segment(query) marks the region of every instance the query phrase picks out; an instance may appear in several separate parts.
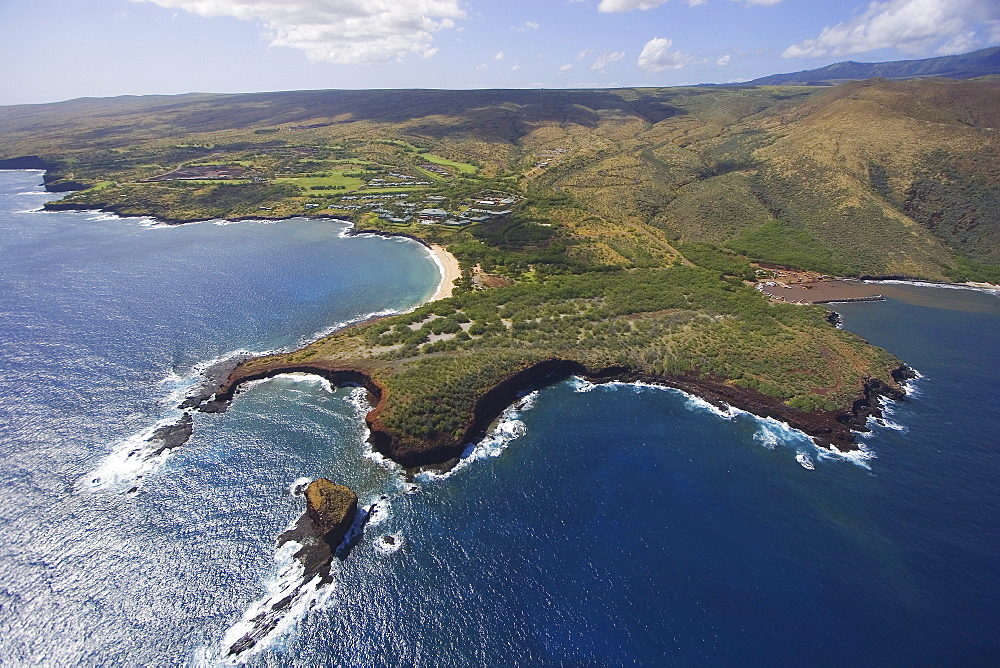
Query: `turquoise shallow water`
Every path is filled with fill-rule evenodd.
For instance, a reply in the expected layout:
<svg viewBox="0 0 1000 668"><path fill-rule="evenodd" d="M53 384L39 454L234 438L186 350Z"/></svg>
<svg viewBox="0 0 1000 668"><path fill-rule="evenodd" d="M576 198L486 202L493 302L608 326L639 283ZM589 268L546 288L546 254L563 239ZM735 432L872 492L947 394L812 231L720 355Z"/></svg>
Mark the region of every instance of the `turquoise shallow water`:
<svg viewBox="0 0 1000 668"><path fill-rule="evenodd" d="M302 220L157 229L83 213L28 214L49 196L35 193L38 175L0 172L0 243L9 261L0 266L0 568L0 662L212 664L243 615L289 579L287 554L275 554L272 539L299 515L302 501L288 493L296 479L326 476L353 486L368 504L385 495L385 513L338 571L334 582L246 661L256 665L802 665L994 665L1000 657L995 630L1000 619L1000 487L996 432L1000 422L1000 387L994 375L1000 346L1000 299L991 294L900 286L885 303L837 305L848 328L893 351L923 374L911 398L893 405L887 422L863 437L868 456L854 461L823 455L799 434L744 414L721 414L674 390L566 381L529 396L459 470L444 478L419 477L414 488L366 452L358 393L312 380L280 378L250 388L224 416L198 415L193 440L142 479L137 494L122 493L127 485L91 490L85 482L124 441L172 415L171 394L190 381L193 366L233 350L283 348L363 313L410 306L433 292L437 271L421 248L410 242L340 237L337 223ZM397 537L397 552L380 545L385 534Z"/></svg>

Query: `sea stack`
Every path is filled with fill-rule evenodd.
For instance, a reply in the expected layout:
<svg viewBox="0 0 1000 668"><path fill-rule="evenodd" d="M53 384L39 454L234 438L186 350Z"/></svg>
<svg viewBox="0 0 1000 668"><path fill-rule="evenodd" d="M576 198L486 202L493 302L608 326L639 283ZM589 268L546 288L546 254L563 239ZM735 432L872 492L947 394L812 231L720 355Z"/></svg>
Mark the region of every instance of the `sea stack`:
<svg viewBox="0 0 1000 668"><path fill-rule="evenodd" d="M358 499L356 494L346 486L336 484L324 477L310 483L306 490L307 514L315 529L316 535L321 535L332 551L337 549L353 523L358 510Z"/></svg>
<svg viewBox="0 0 1000 668"><path fill-rule="evenodd" d="M257 642L273 631L296 602L309 592L315 576L320 576L320 582L327 583L331 581L331 565L337 551L354 522L358 509L358 500L356 494L346 486L336 484L327 479L317 479L307 486L305 493L307 507L294 526L280 535L277 540L278 548L290 541L298 543L300 547L293 557L302 565L301 579L268 601L267 608L250 620L251 629L229 647L229 656L242 654L255 646Z"/></svg>

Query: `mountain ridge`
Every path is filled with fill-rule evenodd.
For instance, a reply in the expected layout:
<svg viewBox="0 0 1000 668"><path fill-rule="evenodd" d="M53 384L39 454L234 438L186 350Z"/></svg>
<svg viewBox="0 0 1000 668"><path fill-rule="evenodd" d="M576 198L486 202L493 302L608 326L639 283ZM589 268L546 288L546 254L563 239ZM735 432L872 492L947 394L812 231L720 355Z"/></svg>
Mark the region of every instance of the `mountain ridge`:
<svg viewBox="0 0 1000 668"><path fill-rule="evenodd" d="M875 78L902 80L915 78L938 77L956 79L967 79L1000 74L1000 46L994 46L967 53L921 59L867 63L852 61L843 61L816 69L769 75L738 84L742 86L778 85L835 85L843 82Z"/></svg>

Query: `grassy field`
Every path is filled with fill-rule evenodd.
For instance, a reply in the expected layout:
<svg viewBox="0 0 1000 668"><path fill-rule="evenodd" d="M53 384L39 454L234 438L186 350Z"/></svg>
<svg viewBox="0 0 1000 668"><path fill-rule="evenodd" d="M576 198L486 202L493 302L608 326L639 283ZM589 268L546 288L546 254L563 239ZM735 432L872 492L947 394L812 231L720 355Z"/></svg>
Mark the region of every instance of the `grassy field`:
<svg viewBox="0 0 1000 668"><path fill-rule="evenodd" d="M473 174L477 171L476 167L470 164L447 159L430 153L422 153L418 155L420 159L432 164L440 165L446 167L450 167L462 174Z"/></svg>
<svg viewBox="0 0 1000 668"><path fill-rule="evenodd" d="M320 187L333 187L342 188L346 190L355 190L359 188L363 185L364 181L360 178L349 176L345 176L343 172L332 172L325 176L301 177L279 177L275 179L276 182L289 183L307 190L311 190Z"/></svg>

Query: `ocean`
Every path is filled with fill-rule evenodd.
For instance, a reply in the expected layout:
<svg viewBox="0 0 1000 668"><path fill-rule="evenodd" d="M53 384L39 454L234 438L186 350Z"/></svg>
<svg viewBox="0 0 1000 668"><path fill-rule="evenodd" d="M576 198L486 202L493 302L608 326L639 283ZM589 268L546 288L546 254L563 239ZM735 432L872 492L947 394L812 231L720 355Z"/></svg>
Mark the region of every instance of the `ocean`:
<svg viewBox="0 0 1000 668"><path fill-rule="evenodd" d="M316 220L170 226L85 212L41 213L40 172L0 172L0 646L0 665L211 665L226 662L225 651L253 615L295 583L295 561L273 542L303 511L295 485L321 475L353 487L363 503L382 507L349 557L335 566L334 582L304 597L271 636L238 660L250 665L439 666L491 665L995 665L1000 659L1000 469L996 434L1000 423L1000 297L993 293L902 285L886 286L884 302L833 305L849 329L895 353L920 373L907 399L892 404L852 457L831 455L780 423L713 407L674 389L568 380L526 395L452 473L422 474L412 483L365 446L364 394L307 377L282 377L254 384L222 415L196 415L192 440L166 457L135 466L126 456L145 433L178 417L177 403L207 363L240 351L291 349L337 325L374 313L409 309L432 295L440 274L424 248L409 240L346 236L343 222Z"/></svg>

